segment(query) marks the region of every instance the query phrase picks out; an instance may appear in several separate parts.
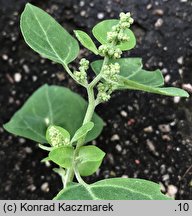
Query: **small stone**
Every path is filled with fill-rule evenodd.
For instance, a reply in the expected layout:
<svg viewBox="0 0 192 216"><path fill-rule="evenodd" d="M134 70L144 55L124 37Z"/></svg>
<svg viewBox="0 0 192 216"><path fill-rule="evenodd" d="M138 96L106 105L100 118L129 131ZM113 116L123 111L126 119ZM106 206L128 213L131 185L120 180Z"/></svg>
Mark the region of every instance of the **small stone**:
<svg viewBox="0 0 192 216"><path fill-rule="evenodd" d="M117 144L119 145L115 145L117 146L115 147L118 152L121 152L122 150L122 149L121 145Z"/></svg>
<svg viewBox="0 0 192 216"><path fill-rule="evenodd" d="M97 18L99 19L103 19L104 17L104 13L101 12L97 14Z"/></svg>
<svg viewBox="0 0 192 216"><path fill-rule="evenodd" d="M23 67L23 68L25 72L25 73L29 73L30 71L28 65L24 64Z"/></svg>
<svg viewBox="0 0 192 216"><path fill-rule="evenodd" d="M128 178L128 175L123 175L120 177L124 178Z"/></svg>
<svg viewBox="0 0 192 216"><path fill-rule="evenodd" d="M177 187L173 185L169 185L167 191L167 195L171 197L171 198L175 198L176 193L177 195L178 189Z"/></svg>
<svg viewBox="0 0 192 216"><path fill-rule="evenodd" d="M170 135L169 137L166 133L165 135L162 136L162 139L165 141L171 141Z"/></svg>
<svg viewBox="0 0 192 216"><path fill-rule="evenodd" d="M32 78L33 82L37 81L37 76L33 75Z"/></svg>
<svg viewBox="0 0 192 216"><path fill-rule="evenodd" d="M163 24L163 20L164 19L160 18L156 21L155 26L157 28L158 28L162 26Z"/></svg>
<svg viewBox="0 0 192 216"><path fill-rule="evenodd" d="M127 112L123 110L120 112L121 116L126 117L127 117Z"/></svg>
<svg viewBox="0 0 192 216"><path fill-rule="evenodd" d="M162 180L165 181L169 180L170 176L169 178L169 174L166 174L162 176Z"/></svg>
<svg viewBox="0 0 192 216"><path fill-rule="evenodd" d="M2 55L2 59L6 61L7 59L8 61L8 55L4 54Z"/></svg>
<svg viewBox="0 0 192 216"><path fill-rule="evenodd" d="M146 8L148 10L150 10L152 8L152 4L148 4Z"/></svg>
<svg viewBox="0 0 192 216"><path fill-rule="evenodd" d="M171 77L169 74L165 76L165 82L168 83L170 81Z"/></svg>
<svg viewBox="0 0 192 216"><path fill-rule="evenodd" d="M36 186L32 184L33 185L30 185L26 188L32 192L36 190Z"/></svg>
<svg viewBox="0 0 192 216"><path fill-rule="evenodd" d="M177 59L177 63L181 65L183 64L184 60L183 56L182 56Z"/></svg>
<svg viewBox="0 0 192 216"><path fill-rule="evenodd" d="M153 131L153 127L151 126L147 126L149 127L146 127L142 130L147 133L152 133Z"/></svg>
<svg viewBox="0 0 192 216"><path fill-rule="evenodd" d="M16 73L15 72L14 77L15 82L20 82L22 78L22 75L20 73Z"/></svg>
<svg viewBox="0 0 192 216"><path fill-rule="evenodd" d="M41 186L41 190L44 192L49 192L49 183L47 182L43 183Z"/></svg>
<svg viewBox="0 0 192 216"><path fill-rule="evenodd" d="M79 6L82 7L86 4L85 3L84 1L80 1Z"/></svg>
<svg viewBox="0 0 192 216"><path fill-rule="evenodd" d="M180 102L181 98L176 96L173 98L174 103L176 103L176 104Z"/></svg>
<svg viewBox="0 0 192 216"><path fill-rule="evenodd" d="M148 139L147 138L147 142L146 142L148 147L150 151L155 152L155 147L152 141Z"/></svg>
<svg viewBox="0 0 192 216"><path fill-rule="evenodd" d="M116 141L120 140L120 138L118 134L114 134L111 138L111 141Z"/></svg>
<svg viewBox="0 0 192 216"><path fill-rule="evenodd" d="M159 130L164 133L167 133L171 131L171 129L169 125L167 124L162 124L158 126Z"/></svg>
<svg viewBox="0 0 192 216"><path fill-rule="evenodd" d="M192 92L192 86L189 82L188 84L182 84L182 88L190 92Z"/></svg>
<svg viewBox="0 0 192 216"><path fill-rule="evenodd" d="M25 151L27 154L31 154L33 152L31 148L29 147L25 147Z"/></svg>
<svg viewBox="0 0 192 216"><path fill-rule="evenodd" d="M86 11L84 10L80 12L80 14L83 18L86 14Z"/></svg>
<svg viewBox="0 0 192 216"><path fill-rule="evenodd" d="M164 13L165 12L161 9L158 9L154 10L153 14L156 15L162 16Z"/></svg>

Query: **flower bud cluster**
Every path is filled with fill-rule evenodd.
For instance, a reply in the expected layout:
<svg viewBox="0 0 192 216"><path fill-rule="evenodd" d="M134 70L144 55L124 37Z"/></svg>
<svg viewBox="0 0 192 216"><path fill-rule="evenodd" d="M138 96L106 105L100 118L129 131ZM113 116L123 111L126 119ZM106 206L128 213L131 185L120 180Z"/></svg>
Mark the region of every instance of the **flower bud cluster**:
<svg viewBox="0 0 192 216"><path fill-rule="evenodd" d="M130 13L120 13L120 20L118 24L112 27L112 31L108 32L107 35L107 42L109 43L104 44L99 47L99 51L101 56L107 56L111 58L116 59L121 58L122 53L121 49L116 46L122 42L126 42L130 40L129 36L128 36L125 31L128 27L129 29L131 25L134 21Z"/></svg>
<svg viewBox="0 0 192 216"><path fill-rule="evenodd" d="M51 126L48 130L50 138L51 145L54 147L59 147L63 146L70 145L70 140L67 138L63 137L62 133L56 128L53 126Z"/></svg>
<svg viewBox="0 0 192 216"><path fill-rule="evenodd" d="M111 93L113 92L114 88L114 87L111 83L107 82L103 83L100 83L97 85L98 93L97 97L100 103L101 102L107 102L111 97Z"/></svg>
<svg viewBox="0 0 192 216"><path fill-rule="evenodd" d="M79 71L75 71L74 74L75 77L79 82L84 84L87 83L87 71L89 67L89 61L84 58L83 57L80 61L80 64Z"/></svg>
<svg viewBox="0 0 192 216"><path fill-rule="evenodd" d="M120 65L117 63L112 64L112 63L108 65L105 65L103 69L103 70L102 74L103 72L103 77L107 79L105 80L108 80L116 82L117 80L117 76L120 72Z"/></svg>
<svg viewBox="0 0 192 216"><path fill-rule="evenodd" d="M105 45L101 45L99 48L99 51L101 56L107 56L114 59L118 59L121 58L122 53L121 49L117 47L110 44L103 44Z"/></svg>

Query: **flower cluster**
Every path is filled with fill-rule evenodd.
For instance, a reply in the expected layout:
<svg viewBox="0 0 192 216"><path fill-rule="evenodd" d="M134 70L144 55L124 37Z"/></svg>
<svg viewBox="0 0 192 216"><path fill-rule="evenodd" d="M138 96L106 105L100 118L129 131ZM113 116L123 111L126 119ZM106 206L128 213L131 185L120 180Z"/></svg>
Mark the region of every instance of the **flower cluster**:
<svg viewBox="0 0 192 216"><path fill-rule="evenodd" d="M108 82L104 82L106 83L100 83L97 85L98 95L97 93L97 98L99 101L100 102L105 102L109 100L111 96L111 93L114 91L115 87L112 83Z"/></svg>
<svg viewBox="0 0 192 216"><path fill-rule="evenodd" d="M117 63L112 64L112 63L108 65L105 65L103 68L103 69L102 73L104 78L107 80L109 80L115 82L117 81L117 76L120 72L120 65Z"/></svg>
<svg viewBox="0 0 192 216"><path fill-rule="evenodd" d="M101 56L107 56L111 58L116 59L121 58L122 53L121 49L116 46L122 42L124 42L129 41L130 37L126 34L125 30L131 26L131 25L134 21L130 13L120 13L120 20L118 24L112 27L112 31L108 32L107 35L107 44L104 44L99 47L99 51Z"/></svg>
<svg viewBox="0 0 192 216"><path fill-rule="evenodd" d="M79 71L75 71L74 74L75 77L78 82L79 80L79 82L84 84L87 83L87 71L89 67L89 61L84 58L82 58L80 62L80 64Z"/></svg>
<svg viewBox="0 0 192 216"><path fill-rule="evenodd" d="M50 137L50 142L53 147L59 147L63 146L70 145L70 140L62 135L62 133L54 126L52 126L48 128L48 132Z"/></svg>

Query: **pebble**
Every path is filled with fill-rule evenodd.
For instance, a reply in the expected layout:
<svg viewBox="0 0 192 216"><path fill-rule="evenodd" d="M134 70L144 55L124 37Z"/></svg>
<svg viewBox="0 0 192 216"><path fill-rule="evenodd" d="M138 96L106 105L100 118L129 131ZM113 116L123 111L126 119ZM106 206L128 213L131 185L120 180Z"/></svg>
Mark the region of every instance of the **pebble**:
<svg viewBox="0 0 192 216"><path fill-rule="evenodd" d="M118 134L114 134L111 138L111 141L115 141L120 140L120 138Z"/></svg>
<svg viewBox="0 0 192 216"><path fill-rule="evenodd" d="M24 64L23 67L23 68L25 72L25 73L29 73L30 71L28 65Z"/></svg>
<svg viewBox="0 0 192 216"><path fill-rule="evenodd" d="M183 64L184 60L183 56L182 56L177 59L177 63L181 65Z"/></svg>
<svg viewBox="0 0 192 216"><path fill-rule="evenodd" d="M22 78L22 75L20 73L16 73L15 72L14 77L15 82L20 82Z"/></svg>
<svg viewBox="0 0 192 216"><path fill-rule="evenodd" d="M168 83L170 81L171 77L170 75L166 75L165 78L165 82Z"/></svg>
<svg viewBox="0 0 192 216"><path fill-rule="evenodd" d="M182 88L192 93L192 85L188 83L189 84L182 84Z"/></svg>
<svg viewBox="0 0 192 216"><path fill-rule="evenodd" d="M84 10L80 12L80 14L83 18L86 14L86 11Z"/></svg>
<svg viewBox="0 0 192 216"><path fill-rule="evenodd" d="M120 112L121 116L126 117L127 117L127 112L123 110Z"/></svg>
<svg viewBox="0 0 192 216"><path fill-rule="evenodd" d="M36 186L32 184L33 185L30 185L26 188L32 192L36 190Z"/></svg>
<svg viewBox="0 0 192 216"><path fill-rule="evenodd" d="M171 198L175 198L176 193L178 192L178 188L176 186L172 185L168 185L167 191L167 195L171 197Z"/></svg>
<svg viewBox="0 0 192 216"><path fill-rule="evenodd" d="M4 54L2 55L2 59L6 61L7 59L8 61L8 55Z"/></svg>
<svg viewBox="0 0 192 216"><path fill-rule="evenodd" d="M165 181L169 180L170 176L169 178L169 174L166 174L162 176L162 180Z"/></svg>
<svg viewBox="0 0 192 216"><path fill-rule="evenodd" d="M24 149L27 154L31 154L33 152L31 148L29 147L25 147L25 149Z"/></svg>
<svg viewBox="0 0 192 216"><path fill-rule="evenodd" d="M155 152L155 147L152 141L148 139L147 138L146 144L147 142L147 145L150 150L150 151Z"/></svg>
<svg viewBox="0 0 192 216"><path fill-rule="evenodd" d="M158 28L162 26L163 24L163 20L164 19L161 18L157 19L157 20L155 24L155 27Z"/></svg>
<svg viewBox="0 0 192 216"><path fill-rule="evenodd" d="M158 126L159 130L164 133L167 133L171 131L171 129L169 125L167 124L162 124Z"/></svg>
<svg viewBox="0 0 192 216"><path fill-rule="evenodd" d="M162 16L164 13L165 12L161 9L158 9L154 10L153 14L156 15Z"/></svg>
<svg viewBox="0 0 192 216"><path fill-rule="evenodd" d="M171 141L170 135L169 137L166 133L165 135L162 136L162 139L165 141Z"/></svg>
<svg viewBox="0 0 192 216"><path fill-rule="evenodd" d="M49 183L47 182L43 183L41 186L41 190L44 192L49 192Z"/></svg>
<svg viewBox="0 0 192 216"><path fill-rule="evenodd" d="M37 81L37 76L33 75L35 76L32 76L32 78L33 82Z"/></svg>
<svg viewBox="0 0 192 216"><path fill-rule="evenodd" d="M79 6L82 7L86 4L85 3L84 1L80 1Z"/></svg>
<svg viewBox="0 0 192 216"><path fill-rule="evenodd" d="M103 19L104 17L104 13L101 12L97 14L97 18L99 19Z"/></svg>
<svg viewBox="0 0 192 216"><path fill-rule="evenodd" d="M147 133L152 133L153 131L153 127L151 126L147 126L149 127L146 127L142 130Z"/></svg>
<svg viewBox="0 0 192 216"><path fill-rule="evenodd" d="M122 150L122 149L121 145L117 144L119 145L115 145L117 146L115 147L118 152L121 152Z"/></svg>
<svg viewBox="0 0 192 216"><path fill-rule="evenodd" d="M152 8L152 4L148 4L146 8L148 10L150 10Z"/></svg>
<svg viewBox="0 0 192 216"><path fill-rule="evenodd" d="M173 98L174 103L176 104L180 102L181 98L176 96Z"/></svg>

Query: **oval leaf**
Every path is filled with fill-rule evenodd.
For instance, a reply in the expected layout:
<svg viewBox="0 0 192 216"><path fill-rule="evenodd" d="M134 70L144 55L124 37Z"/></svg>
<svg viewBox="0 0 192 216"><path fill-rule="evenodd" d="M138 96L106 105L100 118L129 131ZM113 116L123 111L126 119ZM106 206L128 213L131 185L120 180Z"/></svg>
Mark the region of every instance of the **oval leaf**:
<svg viewBox="0 0 192 216"><path fill-rule="evenodd" d="M128 77L136 73L141 70L142 66L143 66L141 58L121 58L123 59L109 60L109 64L112 63L112 64L117 63L120 65L120 73L119 75L126 77ZM103 61L104 60L98 60L91 63L91 66L96 75L100 73L102 67Z"/></svg>
<svg viewBox="0 0 192 216"><path fill-rule="evenodd" d="M95 172L97 171L100 166L105 155L105 154L102 150L95 146L83 146L81 147L80 147L78 159L80 160L80 163L78 165L78 169L81 176L87 176L91 175Z"/></svg>
<svg viewBox="0 0 192 216"><path fill-rule="evenodd" d="M55 147L57 146L58 147L64 145L68 145L70 142L70 135L68 131L61 127L53 125L50 125L47 129L46 134L46 138L49 144Z"/></svg>
<svg viewBox="0 0 192 216"><path fill-rule="evenodd" d="M120 21L116 19L112 19L110 20L106 20L99 23L94 27L92 31L95 38L102 44L106 44L107 42L107 32L109 32L111 31L113 26L117 25L119 22ZM131 39L127 42L123 42L117 46L122 50L122 51L127 50L133 49L135 47L136 43L136 39L133 32L129 29L125 30L125 32L129 37Z"/></svg>
<svg viewBox="0 0 192 216"><path fill-rule="evenodd" d="M66 88L57 86L52 86L44 85L37 90L25 103L19 111L14 114L14 115L8 123L3 126L7 131L16 135L22 136L33 140L40 143L47 143L46 136L46 131L49 125L57 125L66 129L72 137L81 126L86 112L87 107L87 103L82 97ZM98 115L94 114L92 120L94 123L94 128L87 134L86 141L87 142L96 138L100 133L102 129L104 124L102 120Z"/></svg>
<svg viewBox="0 0 192 216"><path fill-rule="evenodd" d="M141 179L135 179L127 178L129 179L121 178L114 178L112 179L102 180L97 182L93 184L87 185L76 184L68 187L60 192L54 199L59 200L169 200L172 199L162 194L160 190L160 185L157 184L153 182Z"/></svg>
<svg viewBox="0 0 192 216"><path fill-rule="evenodd" d="M74 31L77 38L83 46L97 55L98 55L98 51L97 48L92 40L88 34L80 30L76 30Z"/></svg>
<svg viewBox="0 0 192 216"><path fill-rule="evenodd" d="M70 168L72 165L74 149L71 147L61 147L54 149L50 152L48 158L49 156L49 159L61 167L66 168Z"/></svg>
<svg viewBox="0 0 192 216"><path fill-rule="evenodd" d="M79 46L77 41L54 19L48 14L39 8L28 3L25 8L21 16L21 20L20 24L22 33L24 38L26 42L30 47L41 55L51 60L65 65L69 63L74 60L77 56L79 52Z"/></svg>
<svg viewBox="0 0 192 216"><path fill-rule="evenodd" d="M148 85L145 85L128 79L121 76L119 76L119 81L118 85L121 81L120 87L124 89L128 89L144 91L146 92L158 94L162 95L171 96L188 97L189 97L189 94L185 91L182 89L177 88L173 87L169 87L159 88Z"/></svg>
<svg viewBox="0 0 192 216"><path fill-rule="evenodd" d="M94 125L94 124L93 122L89 122L85 124L77 130L71 141L71 143L75 142L82 138L82 137L86 136L87 133L93 129Z"/></svg>

